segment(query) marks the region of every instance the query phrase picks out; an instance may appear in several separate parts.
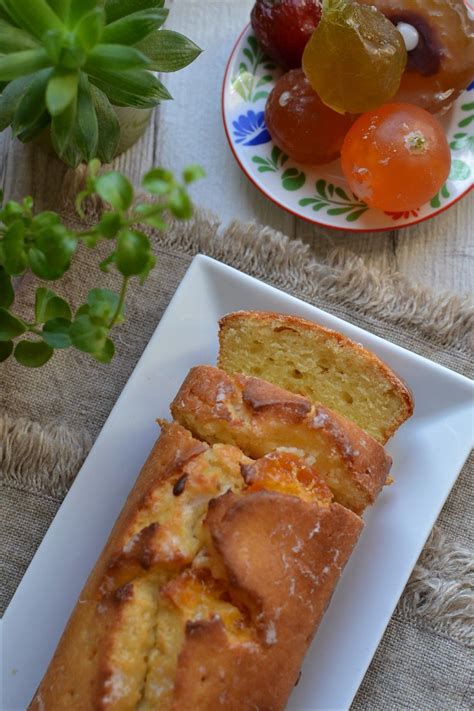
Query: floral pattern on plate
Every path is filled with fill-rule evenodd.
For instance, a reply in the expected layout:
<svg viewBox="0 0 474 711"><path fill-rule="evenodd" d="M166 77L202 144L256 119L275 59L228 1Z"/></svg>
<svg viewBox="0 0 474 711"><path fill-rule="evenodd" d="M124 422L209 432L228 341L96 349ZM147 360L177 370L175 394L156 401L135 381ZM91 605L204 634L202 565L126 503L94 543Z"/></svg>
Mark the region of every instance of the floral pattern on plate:
<svg viewBox="0 0 474 711"><path fill-rule="evenodd" d="M430 202L415 210L394 212L386 212L371 208L352 194L342 173L339 161L320 166L301 165L293 161L274 144L265 124L265 103L282 70L263 53L249 26L238 40L230 57L223 84L223 118L228 140L237 161L249 179L270 199L284 209L311 222L329 227L354 231L389 230L398 227L407 226L434 216L460 199L473 186L474 168L474 81L458 99L450 112L441 119L446 131L452 154L451 172L445 184Z"/></svg>

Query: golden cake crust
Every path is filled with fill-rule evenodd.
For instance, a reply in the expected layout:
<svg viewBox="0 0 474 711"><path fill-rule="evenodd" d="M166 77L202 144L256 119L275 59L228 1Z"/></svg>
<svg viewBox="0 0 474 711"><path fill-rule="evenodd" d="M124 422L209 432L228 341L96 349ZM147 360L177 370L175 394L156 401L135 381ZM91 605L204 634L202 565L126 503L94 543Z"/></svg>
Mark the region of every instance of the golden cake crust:
<svg viewBox="0 0 474 711"><path fill-rule="evenodd" d="M219 368L227 369L227 364L233 360L227 344L227 337L232 330L247 324L252 324L257 332L260 327L271 327L273 332L289 331L298 334L305 334L314 340L316 350L322 341L339 349L343 349L366 364L369 380L371 375L377 375L384 383L398 404L398 412L385 422L380 421L371 431L366 425L365 430L370 432L383 444L391 437L401 424L413 414L413 397L407 385L400 377L372 352L340 333L299 317L271 312L238 311L225 315L219 322L219 335L220 349L218 361ZM266 368L260 375L267 380L275 382ZM310 370L314 366L309 355L305 366ZM238 353L241 360L245 360L247 354L243 351ZM250 374L246 369L236 369L244 373ZM349 409L343 413L350 419ZM312 398L316 402L321 398ZM282 385L281 381L274 384Z"/></svg>
<svg viewBox="0 0 474 711"><path fill-rule="evenodd" d="M134 547L130 546L134 524L139 513L145 508L151 492L177 476L185 464L209 449L207 445L194 439L190 433L180 426L163 422L161 435L152 450L113 528L109 538L81 593L45 676L29 708L38 711L49 709L56 711L88 711L92 708L120 708L107 702L110 676L109 669L111 643L116 630L120 630L126 613L132 603L138 602L138 610L146 608L145 594L140 599L139 590L147 584L139 580L147 566L142 564L147 557L147 536L142 533L141 547L138 538ZM140 561L134 566L129 566L129 553L133 550ZM121 556L123 565L118 562Z"/></svg>
<svg viewBox="0 0 474 711"><path fill-rule="evenodd" d="M329 484L338 501L358 513L373 502L386 480L392 462L381 445L352 422L321 405L314 405L307 399L259 379L238 374L231 375L213 366L197 366L190 371L171 405L172 416L196 436L211 443L219 441L237 445L250 457L258 458L279 447L298 449L315 459L315 465ZM328 462L333 466L341 483L335 490L333 481L327 479ZM352 493L344 492L350 485Z"/></svg>
<svg viewBox="0 0 474 711"><path fill-rule="evenodd" d="M221 557L231 584L230 593L237 605L250 609L251 622L258 630L258 642L231 643L219 620L196 623L187 627L185 643L179 657L173 711L200 709L263 709L277 711L283 709L298 678L302 659L325 610L341 572L357 540L363 525L360 518L337 504L323 506L273 492L262 491L241 497L228 493L213 501L206 520L216 551Z"/></svg>

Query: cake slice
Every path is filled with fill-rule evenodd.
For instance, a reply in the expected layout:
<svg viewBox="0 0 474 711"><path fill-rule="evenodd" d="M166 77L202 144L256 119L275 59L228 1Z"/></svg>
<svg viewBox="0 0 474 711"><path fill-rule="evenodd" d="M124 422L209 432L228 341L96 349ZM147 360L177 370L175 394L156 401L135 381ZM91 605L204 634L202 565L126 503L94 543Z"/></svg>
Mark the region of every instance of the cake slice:
<svg viewBox="0 0 474 711"><path fill-rule="evenodd" d="M413 412L413 398L405 383L384 363L372 353L340 333L303 319L279 313L242 311L228 314L221 319L219 335L220 347L218 366L228 372L259 377L334 410L354 422L380 442L385 443Z"/></svg>
<svg viewBox="0 0 474 711"><path fill-rule="evenodd" d="M379 443L349 420L321 405L314 405L307 399L259 379L238 374L231 375L213 366L198 366L191 370L171 405L171 411L175 420L192 432L194 436L211 444L219 442L236 445L249 457L258 458L278 449L285 449L298 453L316 467L331 489L337 502L359 514L373 502L386 480L392 461Z"/></svg>

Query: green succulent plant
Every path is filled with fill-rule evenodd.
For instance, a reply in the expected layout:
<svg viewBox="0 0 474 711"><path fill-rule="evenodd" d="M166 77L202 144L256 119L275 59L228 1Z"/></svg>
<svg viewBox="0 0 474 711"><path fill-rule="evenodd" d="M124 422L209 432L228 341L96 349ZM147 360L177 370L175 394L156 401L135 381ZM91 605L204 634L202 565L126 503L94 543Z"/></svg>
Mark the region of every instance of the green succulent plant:
<svg viewBox="0 0 474 711"><path fill-rule="evenodd" d="M0 0L0 131L11 125L14 136L25 142L37 138L50 124L52 144L58 155L71 166L96 158L107 163L114 157L120 137L120 125L113 105L147 109L172 96L154 73L177 71L192 62L201 51L191 40L176 32L161 29L168 13L163 0Z"/></svg>

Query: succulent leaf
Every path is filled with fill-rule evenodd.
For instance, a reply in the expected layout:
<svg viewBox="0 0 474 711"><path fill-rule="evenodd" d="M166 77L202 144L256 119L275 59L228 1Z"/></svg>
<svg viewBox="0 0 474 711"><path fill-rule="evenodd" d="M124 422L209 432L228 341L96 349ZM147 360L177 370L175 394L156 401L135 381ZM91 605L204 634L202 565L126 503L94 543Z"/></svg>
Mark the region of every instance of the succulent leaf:
<svg viewBox="0 0 474 711"><path fill-rule="evenodd" d="M70 0L48 0L48 3L57 16L63 21L66 21L68 17L70 8Z"/></svg>
<svg viewBox="0 0 474 711"><path fill-rule="evenodd" d="M45 0L34 0L34 3L29 0L2 0L3 5L11 16L19 26L29 31L36 37L40 39L48 30L53 29L64 30L64 25Z"/></svg>
<svg viewBox="0 0 474 711"><path fill-rule="evenodd" d="M93 49L100 41L103 31L105 23L105 16L102 8L97 7L84 15L83 15L77 24L74 31L77 38L83 49L87 52Z"/></svg>
<svg viewBox="0 0 474 711"><path fill-rule="evenodd" d="M162 8L164 5L164 0L106 0L105 7L107 22L109 23L137 11L152 8Z"/></svg>
<svg viewBox="0 0 474 711"><path fill-rule="evenodd" d="M75 136L75 142L80 153L88 162L96 155L99 137L99 132L97 116L94 106L90 85L87 76L81 72L78 91L77 118Z"/></svg>
<svg viewBox="0 0 474 711"><path fill-rule="evenodd" d="M18 139L23 142L28 142L34 139L40 135L46 128L50 123L51 119L49 113L45 110L38 118L17 135Z"/></svg>
<svg viewBox="0 0 474 711"><path fill-rule="evenodd" d="M200 49L181 34L160 29L168 14L164 0L0 0L0 131L12 124L14 134L26 142L37 136L50 124L53 147L63 160L74 166L81 161L97 157L108 163L113 158L120 140L120 124L112 105L148 109L172 97L153 72L175 71L185 66L198 56Z"/></svg>
<svg viewBox="0 0 474 711"><path fill-rule="evenodd" d="M10 81L26 74L30 74L46 67L50 65L50 60L44 49L39 48L17 52L6 55L0 56L0 81Z"/></svg>
<svg viewBox="0 0 474 711"><path fill-rule="evenodd" d="M65 110L77 96L77 92L79 76L79 72L72 70L67 70L60 68L56 68L48 82L46 92L46 105L52 117L62 114Z"/></svg>
<svg viewBox="0 0 474 711"><path fill-rule="evenodd" d="M135 12L125 17L123 17L107 25L105 28L102 39L104 43L134 45L160 27L164 22L168 14L168 10L163 8L157 8Z"/></svg>
<svg viewBox="0 0 474 711"><path fill-rule="evenodd" d="M29 33L19 28L12 27L10 23L0 18L0 45L3 54L7 54L13 52L36 48L38 45L37 41L31 37Z"/></svg>
<svg viewBox="0 0 474 711"><path fill-rule="evenodd" d="M70 0L70 6L67 24L68 28L74 28L79 20L85 15L94 9L98 6L102 6L103 4L102 0Z"/></svg>
<svg viewBox="0 0 474 711"><path fill-rule="evenodd" d="M45 110L45 93L46 87L52 72L50 68L37 72L22 97L14 116L12 124L12 129L15 136L25 131L41 117Z"/></svg>
<svg viewBox="0 0 474 711"><path fill-rule="evenodd" d="M77 102L75 98L62 113L56 116L53 116L52 121L51 137L53 146L60 157L64 155L74 131L77 109Z"/></svg>
<svg viewBox="0 0 474 711"><path fill-rule="evenodd" d="M150 61L146 55L135 48L123 45L103 44L98 45L90 52L87 63L87 67L94 67L98 70L107 70L118 71L148 67L150 65Z"/></svg>
<svg viewBox="0 0 474 711"><path fill-rule="evenodd" d="M92 83L104 92L112 103L117 105L132 106L139 108L150 108L156 106L160 100L172 98L169 92L153 74L145 70L130 70L123 73L98 69L94 67L88 68Z"/></svg>
<svg viewBox="0 0 474 711"><path fill-rule="evenodd" d="M102 163L109 163L113 158L119 142L120 136L120 125L116 114L111 105L109 100L106 95L96 87L92 86L91 90L98 123L99 143L98 142L97 156Z"/></svg>
<svg viewBox="0 0 474 711"><path fill-rule="evenodd" d="M173 72L183 68L193 62L202 51L196 44L186 37L179 33L169 30L162 30L151 34L139 43L137 47L149 57L152 62L149 68L156 71L165 72Z"/></svg>
<svg viewBox="0 0 474 711"><path fill-rule="evenodd" d="M15 113L23 95L32 80L32 76L22 76L10 82L5 88L0 96L0 131L2 131L12 123Z"/></svg>

